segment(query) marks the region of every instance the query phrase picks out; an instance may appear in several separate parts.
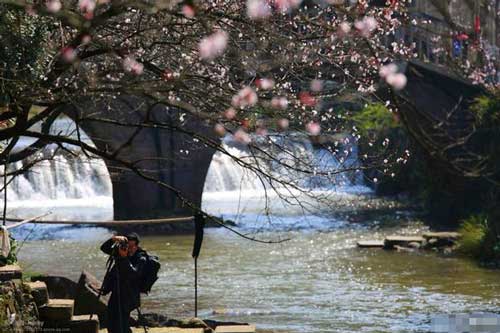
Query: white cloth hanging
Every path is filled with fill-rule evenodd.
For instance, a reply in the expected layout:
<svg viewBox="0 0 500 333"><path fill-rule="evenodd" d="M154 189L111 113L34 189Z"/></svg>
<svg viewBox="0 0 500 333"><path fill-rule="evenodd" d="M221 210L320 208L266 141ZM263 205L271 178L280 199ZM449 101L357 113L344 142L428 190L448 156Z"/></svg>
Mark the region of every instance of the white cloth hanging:
<svg viewBox="0 0 500 333"><path fill-rule="evenodd" d="M1 225L0 230L0 253L3 257L7 258L10 252L11 248L9 233L6 227Z"/></svg>

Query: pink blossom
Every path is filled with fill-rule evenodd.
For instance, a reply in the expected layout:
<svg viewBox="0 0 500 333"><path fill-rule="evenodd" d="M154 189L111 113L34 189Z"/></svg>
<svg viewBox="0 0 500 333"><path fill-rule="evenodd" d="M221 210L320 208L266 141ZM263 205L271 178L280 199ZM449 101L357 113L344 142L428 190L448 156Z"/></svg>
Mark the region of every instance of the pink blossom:
<svg viewBox="0 0 500 333"><path fill-rule="evenodd" d="M288 106L288 101L286 97L273 97L271 101L271 105L273 108L280 109L286 109Z"/></svg>
<svg viewBox="0 0 500 333"><path fill-rule="evenodd" d="M231 107L226 110L225 109L224 115L226 119L231 120L235 118L237 113L235 109Z"/></svg>
<svg viewBox="0 0 500 333"><path fill-rule="evenodd" d="M224 31L220 30L202 39L199 44L199 54L202 59L211 60L223 54L223 53L227 46L228 38L228 34Z"/></svg>
<svg viewBox="0 0 500 333"><path fill-rule="evenodd" d="M374 18L370 16L366 16L361 20L357 20L354 25L357 30L362 34L360 35L367 37L377 28L378 24L375 18Z"/></svg>
<svg viewBox="0 0 500 333"><path fill-rule="evenodd" d="M262 0L247 0L247 14L249 18L254 20L263 19L269 17L271 14L271 8L267 2L268 1Z"/></svg>
<svg viewBox="0 0 500 333"><path fill-rule="evenodd" d="M92 20L94 16L94 13L91 11L87 12L86 11L83 15L83 17L87 20Z"/></svg>
<svg viewBox="0 0 500 333"><path fill-rule="evenodd" d="M263 78L261 79L257 79L255 82L256 86L261 89L264 90L268 90L273 88L275 84L274 80L271 78Z"/></svg>
<svg viewBox="0 0 500 333"><path fill-rule="evenodd" d="M62 5L60 1L58 0L50 0L46 3L47 11L53 13L59 12L62 7Z"/></svg>
<svg viewBox="0 0 500 333"><path fill-rule="evenodd" d="M78 5L81 11L84 12L92 12L94 11L96 7L96 3L95 0L79 0L78 3Z"/></svg>
<svg viewBox="0 0 500 333"><path fill-rule="evenodd" d="M305 127L307 132L311 135L314 136L315 136L319 135L321 131L321 127L320 126L317 122L312 122L312 121L308 123L307 123Z"/></svg>
<svg viewBox="0 0 500 333"><path fill-rule="evenodd" d="M195 15L195 10L193 6L189 5L183 5L182 9L182 13L185 17L189 18L193 18Z"/></svg>
<svg viewBox="0 0 500 333"><path fill-rule="evenodd" d="M243 108L249 106L253 106L257 103L258 99L258 97L254 90L251 87L247 86L240 90L232 99L232 104L234 107L238 107Z"/></svg>
<svg viewBox="0 0 500 333"><path fill-rule="evenodd" d="M289 120L285 118L281 118L277 120L277 125L279 129L284 130L288 129L289 125Z"/></svg>
<svg viewBox="0 0 500 333"><path fill-rule="evenodd" d="M86 34L82 36L81 40L81 44L85 45L86 44L90 43L92 39L91 35L87 34Z"/></svg>
<svg viewBox="0 0 500 333"><path fill-rule="evenodd" d="M143 72L144 67L143 64L130 57L128 57L123 60L123 66L125 70L126 71L136 75L141 75Z"/></svg>
<svg viewBox="0 0 500 333"><path fill-rule="evenodd" d="M275 3L276 9L280 11L281 12L286 12L291 11L289 10L299 7L302 2L302 0L275 0Z"/></svg>
<svg viewBox="0 0 500 333"><path fill-rule="evenodd" d="M379 71L379 73L380 77L385 79L388 76L396 73L398 69L398 67L396 64L392 63L381 67Z"/></svg>
<svg viewBox="0 0 500 333"><path fill-rule="evenodd" d="M311 91L316 92L321 92L319 91L323 90L323 81L318 79L313 79L315 80L312 80L310 85L311 89Z"/></svg>
<svg viewBox="0 0 500 333"><path fill-rule="evenodd" d="M397 90L401 90L406 86L407 82L407 78L404 74L400 73L394 73L387 76L386 81L393 89Z"/></svg>
<svg viewBox="0 0 500 333"><path fill-rule="evenodd" d="M347 22L343 21L345 22L340 23L338 29L338 31L339 35L344 36L350 33L351 29L351 25Z"/></svg>
<svg viewBox="0 0 500 333"><path fill-rule="evenodd" d="M75 61L77 57L77 53L75 49L72 47L64 47L61 52L61 56L64 61L68 63L71 63Z"/></svg>
<svg viewBox="0 0 500 333"><path fill-rule="evenodd" d="M306 106L311 106L309 107L315 106L317 102L315 97L313 96L308 92L300 92L299 95L299 99L302 104Z"/></svg>
<svg viewBox="0 0 500 333"><path fill-rule="evenodd" d="M366 29L370 32L374 30L378 27L378 23L376 19L374 17L370 16L366 16L363 21L365 22Z"/></svg>
<svg viewBox="0 0 500 333"><path fill-rule="evenodd" d="M218 123L214 126L214 130L217 135L222 137L223 136L225 135L226 131L225 127L222 124Z"/></svg>
<svg viewBox="0 0 500 333"><path fill-rule="evenodd" d="M233 136L235 140L239 142L244 144L248 144L251 143L251 138L249 134L247 132L240 128L235 132Z"/></svg>

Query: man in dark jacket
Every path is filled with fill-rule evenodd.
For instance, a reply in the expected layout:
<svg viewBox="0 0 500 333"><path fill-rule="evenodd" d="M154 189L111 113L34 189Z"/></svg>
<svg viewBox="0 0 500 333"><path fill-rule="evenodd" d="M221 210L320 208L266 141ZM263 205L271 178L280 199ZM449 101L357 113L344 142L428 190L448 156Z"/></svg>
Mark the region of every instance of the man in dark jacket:
<svg viewBox="0 0 500 333"><path fill-rule="evenodd" d="M114 236L102 244L101 250L105 253L113 257L115 263L104 279L101 292L105 295L111 292L108 304L108 332L113 333L130 333L129 318L132 311L140 306L140 283L142 279L143 268L147 259L143 250L138 246L139 242L139 238L136 233L132 233L127 236ZM123 243L123 247L118 245Z"/></svg>

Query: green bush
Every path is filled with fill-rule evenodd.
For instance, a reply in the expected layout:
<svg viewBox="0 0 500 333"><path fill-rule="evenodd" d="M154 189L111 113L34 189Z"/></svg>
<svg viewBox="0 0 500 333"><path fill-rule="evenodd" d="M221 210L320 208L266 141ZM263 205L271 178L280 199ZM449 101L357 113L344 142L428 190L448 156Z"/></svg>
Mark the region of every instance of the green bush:
<svg viewBox="0 0 500 333"><path fill-rule="evenodd" d="M9 254L6 258L4 256L0 255L0 264L4 265L8 265L12 264L17 263L17 253L18 245L15 239L10 235L9 234L11 247Z"/></svg>
<svg viewBox="0 0 500 333"><path fill-rule="evenodd" d="M480 259L483 253L482 253L484 246L484 241L488 232L488 220L485 215L479 214L481 215L473 215L468 218L464 220L459 229L459 232L462 236L459 245L459 250L461 254Z"/></svg>
<svg viewBox="0 0 500 333"><path fill-rule="evenodd" d="M354 114L352 120L353 118L354 123L362 135L368 135L374 133L386 133L391 129L395 128L399 126L395 119L393 114L388 110L386 106L381 103L373 103L369 104L358 113Z"/></svg>
<svg viewBox="0 0 500 333"><path fill-rule="evenodd" d="M476 123L478 126L486 128L497 127L500 125L500 90L489 96L484 95L479 97L475 99L475 103L471 106L471 110L475 117Z"/></svg>

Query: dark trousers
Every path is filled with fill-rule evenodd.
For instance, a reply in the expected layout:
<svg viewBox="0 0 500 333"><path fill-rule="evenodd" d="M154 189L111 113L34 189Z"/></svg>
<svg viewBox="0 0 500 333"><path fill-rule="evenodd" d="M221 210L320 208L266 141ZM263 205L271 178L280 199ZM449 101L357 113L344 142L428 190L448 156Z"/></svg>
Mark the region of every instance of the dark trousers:
<svg viewBox="0 0 500 333"><path fill-rule="evenodd" d="M119 303L117 298L113 293L109 300L107 309L108 319L108 333L130 333L132 332L130 328L129 319L131 312L123 301Z"/></svg>

